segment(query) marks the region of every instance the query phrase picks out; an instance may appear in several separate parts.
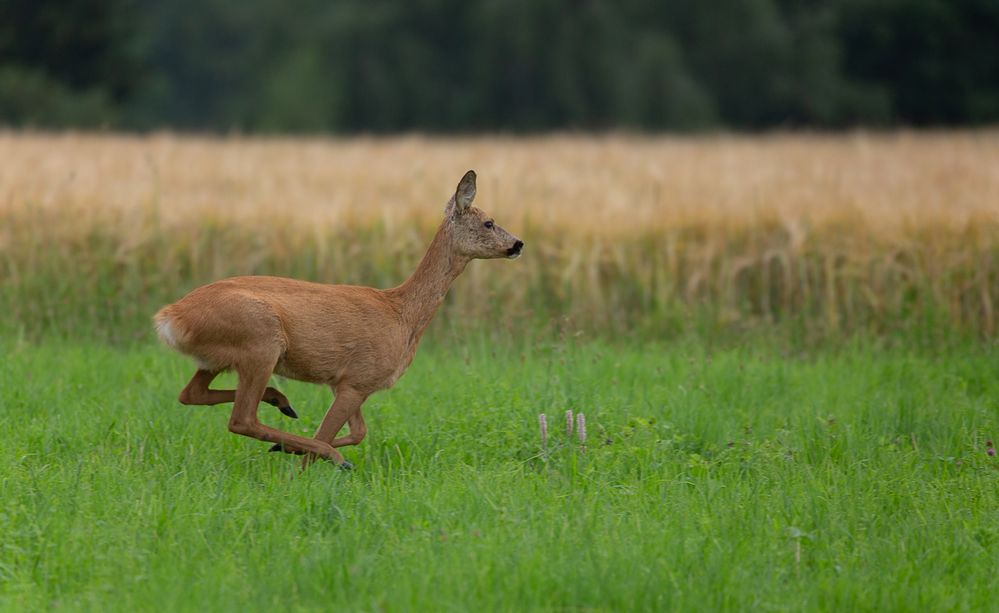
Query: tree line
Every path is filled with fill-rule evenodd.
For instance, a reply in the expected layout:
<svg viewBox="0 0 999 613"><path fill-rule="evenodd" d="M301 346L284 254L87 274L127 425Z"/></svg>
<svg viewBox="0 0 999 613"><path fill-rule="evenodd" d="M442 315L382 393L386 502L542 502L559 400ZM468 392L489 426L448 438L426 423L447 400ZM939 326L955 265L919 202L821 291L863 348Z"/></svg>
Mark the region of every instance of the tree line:
<svg viewBox="0 0 999 613"><path fill-rule="evenodd" d="M999 121L999 0L482 0L170 0L0 0L0 125L49 128L173 129L218 132L346 133L595 130L680 131L814 127L979 125Z"/></svg>

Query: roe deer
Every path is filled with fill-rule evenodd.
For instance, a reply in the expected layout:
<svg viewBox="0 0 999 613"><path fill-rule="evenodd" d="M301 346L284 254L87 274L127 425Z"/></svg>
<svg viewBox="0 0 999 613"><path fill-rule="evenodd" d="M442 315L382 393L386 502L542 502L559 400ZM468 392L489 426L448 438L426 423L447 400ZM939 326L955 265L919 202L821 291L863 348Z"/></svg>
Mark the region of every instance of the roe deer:
<svg viewBox="0 0 999 613"><path fill-rule="evenodd" d="M196 359L198 369L178 398L184 405L212 405L234 401L229 431L275 444L272 449L306 455L306 464L319 457L350 469L336 447L359 444L367 434L360 406L374 392L391 387L411 363L421 338L452 283L471 259L480 258L518 258L524 243L494 223L485 213L471 205L476 193L476 173L468 170L446 206L444 219L417 269L402 285L386 290L358 286L321 284L268 276L248 276L225 279L195 289L180 300L161 309L153 318L159 336L166 344ZM256 415L261 400L275 406L288 416L297 417L285 395L267 384L272 373L307 382L329 385L336 396L313 439L287 433L260 423ZM219 373L232 369L238 374L237 390L212 390L208 386ZM347 437L334 438L346 422L350 428Z"/></svg>

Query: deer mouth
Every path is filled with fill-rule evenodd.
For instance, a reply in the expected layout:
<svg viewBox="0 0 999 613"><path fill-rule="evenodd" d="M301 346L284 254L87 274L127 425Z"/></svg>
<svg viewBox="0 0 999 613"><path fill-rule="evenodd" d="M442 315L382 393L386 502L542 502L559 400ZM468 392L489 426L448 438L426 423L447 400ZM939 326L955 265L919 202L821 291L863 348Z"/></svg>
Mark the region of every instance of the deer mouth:
<svg viewBox="0 0 999 613"><path fill-rule="evenodd" d="M508 259L516 259L521 256L524 243L518 239L513 246L508 249L506 254Z"/></svg>

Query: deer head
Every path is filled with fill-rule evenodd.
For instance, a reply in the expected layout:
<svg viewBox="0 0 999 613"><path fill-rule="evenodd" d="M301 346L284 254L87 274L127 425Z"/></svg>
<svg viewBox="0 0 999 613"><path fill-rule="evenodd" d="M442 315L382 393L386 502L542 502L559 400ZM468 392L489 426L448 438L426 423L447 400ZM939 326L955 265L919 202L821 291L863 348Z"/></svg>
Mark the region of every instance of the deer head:
<svg viewBox="0 0 999 613"><path fill-rule="evenodd" d="M452 248L463 257L481 259L504 258L515 259L521 255L524 243L495 223L491 217L478 208L471 206L476 194L476 173L470 169L460 181L454 194L445 208L445 223L449 226Z"/></svg>

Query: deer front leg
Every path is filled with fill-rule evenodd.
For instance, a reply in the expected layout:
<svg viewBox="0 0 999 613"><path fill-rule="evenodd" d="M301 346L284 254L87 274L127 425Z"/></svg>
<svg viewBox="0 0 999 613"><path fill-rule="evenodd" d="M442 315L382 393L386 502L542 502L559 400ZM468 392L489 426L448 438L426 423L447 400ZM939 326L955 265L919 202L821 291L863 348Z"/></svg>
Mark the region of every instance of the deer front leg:
<svg viewBox="0 0 999 613"><path fill-rule="evenodd" d="M335 448L350 445L357 445L361 443L366 435L367 431L360 406L348 419L347 424L349 428L349 433L346 437L337 438L331 441L331 446Z"/></svg>
<svg viewBox="0 0 999 613"><path fill-rule="evenodd" d="M235 394L234 408L229 422L229 431L260 440L278 444L284 449L294 452L307 453L307 457L327 459L341 466L344 462L342 455L326 442L284 432L260 423L257 417L257 409L265 391L267 382L277 358L264 365L246 366L239 369L239 380Z"/></svg>
<svg viewBox="0 0 999 613"><path fill-rule="evenodd" d="M347 386L340 386L335 393L335 399L315 434L314 439L325 444L335 443L334 438L346 422L354 416L360 414L360 408L367 396ZM309 452L303 460L303 468L309 465L317 458ZM341 466L348 469L353 467L345 460ZM363 417L360 423L363 431ZM352 436L354 431L352 425Z"/></svg>
<svg viewBox="0 0 999 613"><path fill-rule="evenodd" d="M215 405L235 401L235 390L215 390L209 389L209 385L218 375L220 371L214 371L199 369L181 392L178 399L181 404L188 405ZM298 417L286 396L273 387L266 387L261 400L276 407L285 415L294 418Z"/></svg>
<svg viewBox="0 0 999 613"><path fill-rule="evenodd" d="M350 445L356 445L364 440L367 430L360 407L348 419L347 424L349 428L349 433L346 437L336 438L330 442L331 446L335 448ZM280 444L276 444L269 451L276 452L283 451L287 453L292 453L296 455L301 455L301 453L283 449Z"/></svg>

